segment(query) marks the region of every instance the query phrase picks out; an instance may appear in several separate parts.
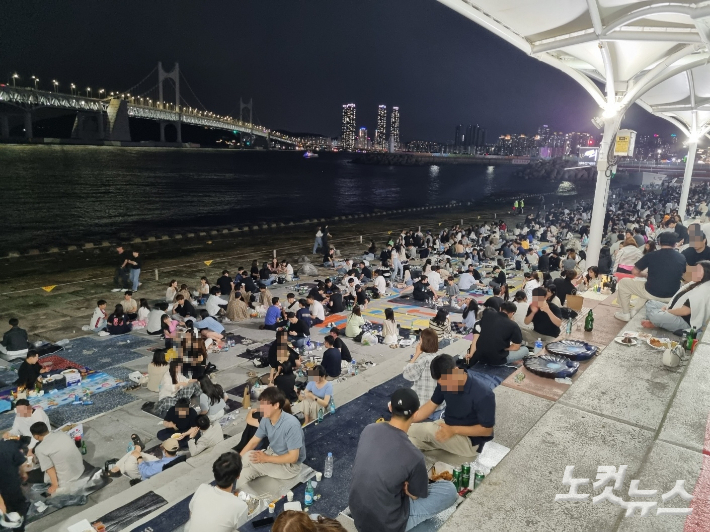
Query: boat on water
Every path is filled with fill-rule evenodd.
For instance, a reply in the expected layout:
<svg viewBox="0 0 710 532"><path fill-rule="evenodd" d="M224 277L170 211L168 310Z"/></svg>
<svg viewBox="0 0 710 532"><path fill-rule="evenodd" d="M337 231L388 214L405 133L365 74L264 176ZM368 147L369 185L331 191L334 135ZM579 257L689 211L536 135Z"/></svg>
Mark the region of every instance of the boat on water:
<svg viewBox="0 0 710 532"><path fill-rule="evenodd" d="M309 150L304 153L304 158L308 158L306 159L313 158L317 158L320 156L316 153L314 153Z"/></svg>

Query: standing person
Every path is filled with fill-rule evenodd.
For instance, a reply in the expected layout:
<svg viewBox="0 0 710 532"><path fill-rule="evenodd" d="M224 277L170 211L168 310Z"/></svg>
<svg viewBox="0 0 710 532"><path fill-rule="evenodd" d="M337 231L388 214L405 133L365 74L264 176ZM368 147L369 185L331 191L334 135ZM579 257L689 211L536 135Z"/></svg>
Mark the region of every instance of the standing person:
<svg viewBox="0 0 710 532"><path fill-rule="evenodd" d="M455 504L457 497L456 487L450 481L439 481L429 484L427 470L424 456L406 436L413 428L414 417L419 410L419 401L415 392L410 389L400 388L392 394L389 406L392 416L389 422L369 424L361 433L353 466L349 497L349 507L358 532L405 532Z"/></svg>
<svg viewBox="0 0 710 532"><path fill-rule="evenodd" d="M190 519L186 525L185 532L201 532L205 531L222 532L235 532L248 521L248 508L245 502L238 496L236 485L242 471L242 461L240 455L234 452L228 452L223 454L213 463L212 470L215 481L214 485L206 483L199 486L189 503Z"/></svg>
<svg viewBox="0 0 710 532"><path fill-rule="evenodd" d="M321 227L319 226L316 231L312 254L316 254L318 249L323 247L323 239L322 241L323 234L321 230Z"/></svg>
<svg viewBox="0 0 710 532"><path fill-rule="evenodd" d="M415 413L412 419L415 424L409 432L409 439L419 450L426 451L440 449L462 457L472 456L481 451L484 444L492 439L495 422L495 396L492 390L476 378L472 372L458 368L454 359L450 355L440 354L431 363L430 369L432 378L438 382L430 400ZM419 423L430 417L445 400L446 407L443 419L432 422Z"/></svg>
<svg viewBox="0 0 710 532"><path fill-rule="evenodd" d="M240 452L243 462L243 468L238 485L242 486L251 480L264 476L279 479L290 479L298 475L301 471L301 467L306 458L306 452L305 441L300 421L294 416L284 411L287 400L282 391L275 387L267 387L261 394L259 398L259 406L262 416L259 426L254 436ZM264 451L254 451L264 437L269 439L269 447Z"/></svg>
<svg viewBox="0 0 710 532"><path fill-rule="evenodd" d="M331 236L328 229L328 226L325 226L322 237L322 246L324 250L328 250L330 249L329 244L329 240Z"/></svg>
<svg viewBox="0 0 710 532"><path fill-rule="evenodd" d="M403 376L406 380L413 382L412 388L415 392L419 400L420 404L428 402L432 396L437 384L431 375L430 366L438 350L438 335L433 329L429 328L423 330L412 357L404 367ZM429 419L434 420L441 418L445 407L445 403L439 404Z"/></svg>
<svg viewBox="0 0 710 532"><path fill-rule="evenodd" d="M142 267L142 259L140 256L140 252L136 250L132 250L132 255L127 261L127 265L129 269L129 277L131 286L133 292L136 292L141 284L139 280Z"/></svg>
<svg viewBox="0 0 710 532"><path fill-rule="evenodd" d="M51 495L69 494L78 486L74 485L84 473L84 466L82 456L71 437L63 431L50 432L45 422L37 422L30 427L31 434L39 443L35 449L35 455L38 459L41 471L45 473L44 480L51 485L46 491Z"/></svg>
<svg viewBox="0 0 710 532"><path fill-rule="evenodd" d="M118 254L117 265L114 277L114 284L117 289L127 289L129 286L129 275L128 262L131 258L131 254L126 251L122 246L117 246L116 251Z"/></svg>
<svg viewBox="0 0 710 532"><path fill-rule="evenodd" d="M312 370L308 370L309 377L309 381L305 389L302 393L304 404L304 415L305 419L304 424L306 424L317 419L319 410L327 410L330 404L331 399L333 396L333 390L332 383L327 380L327 373L323 365L316 365Z"/></svg>
<svg viewBox="0 0 710 532"><path fill-rule="evenodd" d="M521 199L519 203L519 212L522 216L524 213L524 208L525 204L524 203L524 199Z"/></svg>
<svg viewBox="0 0 710 532"><path fill-rule="evenodd" d="M516 199L513 204L513 206L512 210L514 215L515 215L519 205L518 200Z"/></svg>
<svg viewBox="0 0 710 532"><path fill-rule="evenodd" d="M678 234L671 232L663 232L658 238L661 249L654 251L642 256L635 264L632 271L634 278L626 278L619 281L618 286L618 299L622 310L613 314L617 319L628 322L631 318L630 313L630 300L632 295L637 295L642 301L641 305L650 300L660 301L667 303L680 287L682 278L686 271L686 257L674 250ZM635 279L639 277L645 277L646 281Z"/></svg>

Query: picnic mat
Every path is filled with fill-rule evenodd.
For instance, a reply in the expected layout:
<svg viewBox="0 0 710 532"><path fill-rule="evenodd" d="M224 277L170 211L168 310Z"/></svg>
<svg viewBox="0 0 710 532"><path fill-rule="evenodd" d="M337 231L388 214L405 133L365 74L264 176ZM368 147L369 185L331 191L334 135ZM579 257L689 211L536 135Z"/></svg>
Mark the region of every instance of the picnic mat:
<svg viewBox="0 0 710 532"><path fill-rule="evenodd" d="M237 334L233 334L227 333L226 337L231 340L235 341L236 345L245 345L247 346L261 344L264 342L251 339Z"/></svg>
<svg viewBox="0 0 710 532"><path fill-rule="evenodd" d="M65 348L63 356L74 363L89 367L97 371L101 371L110 367L123 364L129 361L144 357L144 353L138 351L155 345L155 338L143 338L132 335L121 335L98 340L93 337L84 337L73 339Z"/></svg>
<svg viewBox="0 0 710 532"><path fill-rule="evenodd" d="M468 369L476 375L476 376L481 381L493 389L499 385L519 368L519 366L514 364L496 365L491 365L478 362Z"/></svg>
<svg viewBox="0 0 710 532"><path fill-rule="evenodd" d="M49 355L40 357L39 362L44 368L48 368L52 371L62 371L66 369L76 369L80 370L85 368L85 366L71 361L58 355Z"/></svg>
<svg viewBox="0 0 710 532"><path fill-rule="evenodd" d="M39 346L33 347L30 349L38 353L41 358L46 355L50 355L57 352L62 351L65 347L55 344L50 343L46 343Z"/></svg>
<svg viewBox="0 0 710 532"><path fill-rule="evenodd" d="M95 522L100 521L105 527L107 532L118 532L124 529L133 523L141 519L150 513L167 504L166 500L152 491L150 491L145 494L97 519Z"/></svg>
<svg viewBox="0 0 710 532"><path fill-rule="evenodd" d="M242 353L236 355L237 357L242 358L249 360L253 360L267 355L270 349L271 343L259 346L251 348L247 348L247 350Z"/></svg>
<svg viewBox="0 0 710 532"><path fill-rule="evenodd" d="M392 303L396 305L404 305L428 308L435 312L440 309L448 312L449 313L463 313L463 308L446 305L433 307L425 301L420 301L408 296L401 297L396 297L389 300ZM444 297L443 300L448 300L448 297Z"/></svg>

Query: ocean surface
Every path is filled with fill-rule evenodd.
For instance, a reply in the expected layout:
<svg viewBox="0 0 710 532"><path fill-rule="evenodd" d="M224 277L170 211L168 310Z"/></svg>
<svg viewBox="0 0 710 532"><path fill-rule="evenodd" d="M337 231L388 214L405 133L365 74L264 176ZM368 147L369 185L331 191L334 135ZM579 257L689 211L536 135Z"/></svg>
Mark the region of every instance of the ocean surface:
<svg viewBox="0 0 710 532"><path fill-rule="evenodd" d="M325 154L316 159L306 159L298 152L245 152L222 150L0 145L0 251L38 249L147 235L269 222L292 221L445 203L455 200L485 204L491 195L547 192L555 189L555 185L512 178L515 167L467 165L432 167L393 167L350 164L347 154Z"/></svg>

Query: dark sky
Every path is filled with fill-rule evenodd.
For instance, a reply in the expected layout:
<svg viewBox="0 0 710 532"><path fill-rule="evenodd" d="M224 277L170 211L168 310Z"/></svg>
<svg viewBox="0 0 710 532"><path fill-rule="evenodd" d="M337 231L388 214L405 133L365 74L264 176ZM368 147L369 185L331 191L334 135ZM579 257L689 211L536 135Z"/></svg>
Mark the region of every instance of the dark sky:
<svg viewBox="0 0 710 532"><path fill-rule="evenodd" d="M358 127L365 126L373 135L378 104L400 106L402 139L452 140L456 123L477 123L488 129L487 140L506 132L534 133L540 124L548 124L552 130L596 132L589 120L599 112L591 97L567 76L526 55L435 0L236 0L206 2L125 0L117 2L34 0L3 0L0 21L0 81L16 70L25 80L35 74L47 90L55 78L65 89L71 81L84 88L124 91L140 81L161 61L170 69L175 60L202 103L214 113L236 115L240 96L254 98L255 118L269 128L339 135L342 103L356 102ZM670 134L675 128L634 105L622 125L646 133ZM183 82L180 92L193 105L198 104ZM141 86L145 91L157 84L157 73Z"/></svg>

